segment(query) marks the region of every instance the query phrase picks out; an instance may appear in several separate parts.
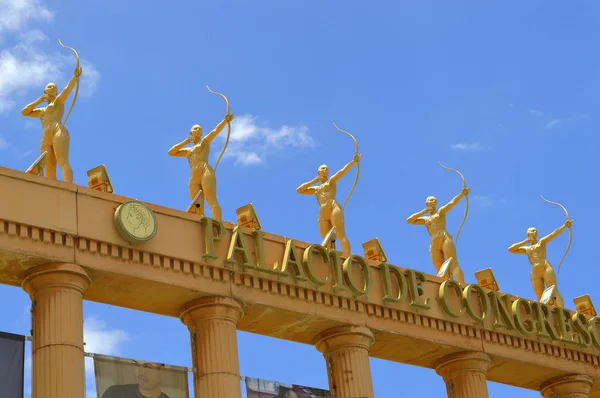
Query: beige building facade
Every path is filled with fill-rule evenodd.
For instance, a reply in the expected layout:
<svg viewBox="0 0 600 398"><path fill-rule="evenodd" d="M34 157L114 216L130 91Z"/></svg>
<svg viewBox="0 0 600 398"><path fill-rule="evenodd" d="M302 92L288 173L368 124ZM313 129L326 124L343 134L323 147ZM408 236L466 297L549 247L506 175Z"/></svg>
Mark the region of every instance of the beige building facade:
<svg viewBox="0 0 600 398"><path fill-rule="evenodd" d="M147 203L158 229L148 241L133 243L125 239L115 224L115 211L131 199L0 167L0 185L6 194L0 197L0 283L21 287L31 296L33 312L33 398L84 398L83 299L179 318L190 333L195 397L228 398L241 397L236 329L308 344L320 351L327 366L330 389L336 398L374 397L369 358L374 357L432 369L445 381L449 398L487 397L487 380L533 390L548 398L600 397L600 336L597 318L470 285L465 286L415 270L400 268L356 255L347 258L320 245L307 243Z"/></svg>

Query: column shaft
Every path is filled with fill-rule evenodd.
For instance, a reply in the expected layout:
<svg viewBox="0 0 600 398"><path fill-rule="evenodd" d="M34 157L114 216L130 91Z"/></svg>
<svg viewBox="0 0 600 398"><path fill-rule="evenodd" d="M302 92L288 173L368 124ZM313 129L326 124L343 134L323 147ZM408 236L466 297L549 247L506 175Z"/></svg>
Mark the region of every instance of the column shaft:
<svg viewBox="0 0 600 398"><path fill-rule="evenodd" d="M327 365L330 389L335 398L373 398L374 394L371 375L369 355L369 350L374 341L374 336L368 328L360 326L341 326L324 331L317 337L316 348L323 353Z"/></svg>
<svg viewBox="0 0 600 398"><path fill-rule="evenodd" d="M237 340L237 323L243 314L243 306L233 298L219 297L212 297L195 300L186 304L180 319L190 330L192 346L192 357L194 369L194 389L196 397L227 398L241 398L239 362Z"/></svg>
<svg viewBox="0 0 600 398"><path fill-rule="evenodd" d="M38 266L28 270L22 288L30 294L33 309L32 360L33 369L32 374L32 398L80 398L85 396L85 375L83 333L83 295L92 280L82 267L72 264L61 263Z"/></svg>
<svg viewBox="0 0 600 398"><path fill-rule="evenodd" d="M546 398L586 398L590 396L590 393L593 382L592 378L586 375L576 375L568 375L556 377L549 380L542 384L540 388L541 395Z"/></svg>
<svg viewBox="0 0 600 398"><path fill-rule="evenodd" d="M489 366L492 362L486 354L479 352L462 352L443 357L436 368L436 372L443 377L446 384L447 394L449 398L489 398L486 377Z"/></svg>

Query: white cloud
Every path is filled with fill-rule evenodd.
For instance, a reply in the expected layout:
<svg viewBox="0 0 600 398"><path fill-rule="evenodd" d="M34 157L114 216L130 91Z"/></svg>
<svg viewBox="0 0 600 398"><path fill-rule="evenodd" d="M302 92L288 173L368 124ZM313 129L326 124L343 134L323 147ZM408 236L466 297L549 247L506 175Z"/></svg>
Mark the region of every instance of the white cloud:
<svg viewBox="0 0 600 398"><path fill-rule="evenodd" d="M560 119L553 119L546 124L546 128L548 129L552 129L556 127L556 126L562 122Z"/></svg>
<svg viewBox="0 0 600 398"><path fill-rule="evenodd" d="M234 164L249 165L260 164L264 162L262 158L255 152L233 151L227 153L223 156L232 157L236 158Z"/></svg>
<svg viewBox="0 0 600 398"><path fill-rule="evenodd" d="M20 160L28 156L33 152L29 151L21 152L18 150L6 140L1 136L0 137L0 151L5 150L11 150L18 159Z"/></svg>
<svg viewBox="0 0 600 398"><path fill-rule="evenodd" d="M29 150L26 151L22 152L20 152L16 151L16 156L18 160L20 160L24 158L28 157L33 154L33 151Z"/></svg>
<svg viewBox="0 0 600 398"><path fill-rule="evenodd" d="M477 143L459 143L451 145L450 148L455 150L468 151L479 151L483 150L483 147L479 144L481 143L475 142Z"/></svg>
<svg viewBox="0 0 600 398"><path fill-rule="evenodd" d="M235 117L231 124L231 134L229 144L223 158L234 158L234 164L247 165L254 165L264 163L266 157L274 152L283 150L287 147L300 148L313 147L315 144L313 139L309 133L308 127L303 125L293 126L284 125L278 128L272 128L260 125L257 121L257 117L253 115L248 114ZM226 134L221 133L218 138L222 140L226 139Z"/></svg>
<svg viewBox="0 0 600 398"><path fill-rule="evenodd" d="M32 89L36 89L40 96L46 84L50 82L56 82L60 91L71 77L76 62L71 52L67 55L56 52L50 55L37 47L35 40L30 38L10 48L5 49L0 52L0 112L5 112L13 108L16 104L13 98L17 95L22 98ZM97 69L86 60L81 60L83 71L80 81L80 93L82 97L90 97L96 90L100 80L100 74ZM29 98L23 101L32 103L37 93ZM71 92L69 100L72 101L75 92Z"/></svg>
<svg viewBox="0 0 600 398"><path fill-rule="evenodd" d="M16 31L24 28L30 20L35 20L50 21L54 19L54 14L38 0L0 0L0 34L9 31Z"/></svg>
<svg viewBox="0 0 600 398"><path fill-rule="evenodd" d="M257 136L259 132L257 127L255 123L255 117L251 115L243 115L241 116L235 117L231 124L231 131L230 142L244 142L249 140Z"/></svg>
<svg viewBox="0 0 600 398"><path fill-rule="evenodd" d="M48 39L46 35L42 32L39 30L34 30L25 31L20 33L19 36L20 40L25 43L31 44L39 42L42 42Z"/></svg>
<svg viewBox="0 0 600 398"><path fill-rule="evenodd" d="M117 356L119 355L120 344L130 339L125 331L117 329L109 329L104 321L91 317L87 317L84 322L84 340L85 344L84 348L85 352ZM93 359L88 357L86 360L86 364L85 368L87 373L93 373Z"/></svg>
<svg viewBox="0 0 600 398"><path fill-rule="evenodd" d="M490 206L494 203L491 197L487 195L483 195L477 194L473 196L473 202L481 206L486 207Z"/></svg>
<svg viewBox="0 0 600 398"><path fill-rule="evenodd" d="M30 150L22 151L19 150L12 145L1 136L0 137L0 151L5 150L11 150L16 158L20 160L29 156L33 154L33 151Z"/></svg>
<svg viewBox="0 0 600 398"><path fill-rule="evenodd" d="M125 331L118 329L109 329L104 321L91 317L87 317L84 322L84 331L85 351L87 352L98 353L108 355L119 355L119 345L128 340L128 336Z"/></svg>
<svg viewBox="0 0 600 398"><path fill-rule="evenodd" d="M575 125L580 124L584 122L589 118L589 114L585 113L578 112L570 116L559 118L555 118L546 123L545 128L549 130L552 129L559 128L563 129L568 127L572 127Z"/></svg>
<svg viewBox="0 0 600 398"><path fill-rule="evenodd" d="M304 126L291 127L284 125L277 130L265 129L265 136L268 143L274 146L281 147L281 146L304 147L310 147L314 146L314 142L308 133L308 127Z"/></svg>
<svg viewBox="0 0 600 398"><path fill-rule="evenodd" d="M41 93L44 86L54 77L59 74L58 64L52 61L46 54L38 52L32 45L23 42L11 48L0 51L0 112L4 112L12 108L16 104L13 99L14 94L24 94L27 89L34 87L38 87Z"/></svg>
<svg viewBox="0 0 600 398"><path fill-rule="evenodd" d="M46 84L52 81L57 83L59 90L63 88L72 76L75 64L75 60L72 52L59 46L58 42L54 42L52 53L42 50L41 44L49 40L42 31L30 28L30 22L39 21L49 22L53 20L53 13L39 0L0 0L0 39L9 42L0 53L0 113L7 112L16 106L18 97L18 102L23 105L36 99L36 95L41 95ZM100 73L86 59L81 59L83 74L80 81L80 92L82 97L89 97L95 92L100 80ZM36 94L29 93L30 89L36 89ZM73 94L69 97L72 101Z"/></svg>
<svg viewBox="0 0 600 398"><path fill-rule="evenodd" d="M540 117L544 115L544 114L541 110L531 109L530 108L529 112L531 116L533 116Z"/></svg>
<svg viewBox="0 0 600 398"><path fill-rule="evenodd" d="M101 79L99 71L90 63L88 61L81 59L81 66L83 73L80 78L80 91L79 93L82 97L87 98L91 97L96 91Z"/></svg>
<svg viewBox="0 0 600 398"><path fill-rule="evenodd" d="M472 201L474 205L481 207L488 207L502 205L506 205L507 203L506 199L493 195L474 194L472 197Z"/></svg>

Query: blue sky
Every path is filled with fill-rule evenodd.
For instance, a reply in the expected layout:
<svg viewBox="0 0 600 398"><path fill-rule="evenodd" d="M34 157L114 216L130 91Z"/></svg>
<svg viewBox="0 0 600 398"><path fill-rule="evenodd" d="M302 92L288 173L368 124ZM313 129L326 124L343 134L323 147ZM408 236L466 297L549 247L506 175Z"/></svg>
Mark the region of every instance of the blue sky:
<svg viewBox="0 0 600 398"><path fill-rule="evenodd" d="M575 220L573 243L559 275L559 287L569 308L574 297L587 293L595 295L592 260L597 254L592 241L597 223L586 211L597 212L598 181L600 58L597 51L600 35L600 5L593 1L428 1L205 1L182 0L170 3L133 1L0 0L0 165L24 171L37 155L41 130L38 121L20 116L20 108L39 97L46 82L55 81L63 88L75 67L72 53L58 46L57 38L78 50L84 67L80 94L68 124L71 135L71 158L77 184L86 185L86 170L106 163L117 194L184 210L188 205L187 180L190 174L186 160L168 157L166 150L186 137L192 124L199 123L208 131L222 119L225 110L222 99L207 92L205 86L227 94L235 116L230 146L218 169L218 195L225 220L235 220L235 208L252 201L266 231L318 243L316 199L295 193L296 186L313 178L321 162L336 170L351 159L354 149L351 139L332 128L332 122L356 135L363 157L358 185L346 208L347 231L355 252L360 252L360 243L378 236L392 264L433 272L425 228L407 225L404 218L424 207L425 196L435 194L442 203L461 191L461 181L456 174L439 168L438 161L461 170L472 189L469 215L460 236L459 257L468 282L475 282L474 271L492 266L502 291L533 299L527 259L507 253L509 245L524 238L527 226L536 226L543 235L564 223L563 211L540 200L539 194L564 204ZM188 332L179 320L88 302L85 306L87 350L187 366L191 364ZM239 332L239 348L242 374L324 388L327 384L324 361L314 347ZM446 387L434 371L371 359L375 396L394 397L399 387L426 396L442 396ZM20 289L0 286L0 301L15 304L3 309L0 331L29 334L29 298ZM536 397L540 394L489 382L490 396ZM568 232L549 245L549 260L556 266L568 243ZM463 202L449 216L449 232L455 234L464 214ZM353 171L340 183L338 200L343 201L355 178ZM224 133L212 146L213 165L222 148Z"/></svg>

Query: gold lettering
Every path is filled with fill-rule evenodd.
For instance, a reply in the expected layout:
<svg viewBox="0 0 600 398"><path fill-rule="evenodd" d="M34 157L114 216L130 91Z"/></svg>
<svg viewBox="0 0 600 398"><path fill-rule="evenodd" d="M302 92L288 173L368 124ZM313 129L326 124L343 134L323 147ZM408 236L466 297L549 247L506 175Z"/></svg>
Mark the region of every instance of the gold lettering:
<svg viewBox="0 0 600 398"><path fill-rule="evenodd" d="M326 248L319 244L314 244L306 248L303 254L303 259L302 263L305 271L309 280L313 283L318 286L322 286L326 284L329 279L329 275L325 280L321 279L317 276L313 266L313 253L315 252L321 255L324 263L328 265L329 257Z"/></svg>
<svg viewBox="0 0 600 398"><path fill-rule="evenodd" d="M282 273L289 274L288 268L291 268L293 271L293 275L296 280L305 281L306 277L304 276L300 260L296 250L295 243L293 239L289 239L286 243L283 261L280 271ZM279 268L277 263L275 269Z"/></svg>
<svg viewBox="0 0 600 398"><path fill-rule="evenodd" d="M483 322L487 316L489 312L489 304L487 296L483 290L479 285L471 284L466 286L463 290L462 295L462 300L466 310L467 315L477 322ZM477 294L481 310L481 315L477 314L472 304L471 296L473 291L477 292Z"/></svg>
<svg viewBox="0 0 600 398"><path fill-rule="evenodd" d="M556 317L556 323L558 335L561 342L572 344L577 344L577 342L572 339L569 332L573 331L570 322L570 312L564 308L558 307L554 307L554 313Z"/></svg>
<svg viewBox="0 0 600 398"><path fill-rule="evenodd" d="M423 302L421 297L424 293L423 284L426 279L425 274L422 272L410 269L406 269L405 274L407 278L408 290L411 301L409 305L413 307L425 309L431 309L431 300L429 297L425 299L425 302Z"/></svg>
<svg viewBox="0 0 600 398"><path fill-rule="evenodd" d="M371 290L372 286L372 271L369 265L364 258L358 255L352 254L343 262L344 278L349 289L353 294L358 296L363 295L367 293ZM352 265L353 261L357 262L360 266L363 272L364 282L362 289L358 288L355 284L353 277Z"/></svg>
<svg viewBox="0 0 600 398"><path fill-rule="evenodd" d="M252 232L256 253L256 259L257 265L256 263L257 268L262 268L266 269L266 264L264 246L264 239L263 241L264 232L260 230L253 230Z"/></svg>
<svg viewBox="0 0 600 398"><path fill-rule="evenodd" d="M494 320L493 327L496 328L500 327L505 328L509 330L515 330L515 322L513 318L510 313L510 308L511 304L510 300L510 296L506 295L501 296L495 291L491 291L487 294L492 308L492 312L494 315Z"/></svg>
<svg viewBox="0 0 600 398"><path fill-rule="evenodd" d="M266 263L264 245L264 239L263 241L264 232L260 230L253 230L252 233L255 246L256 254L256 262L257 262L255 270L271 274L278 275L285 275L285 274L276 269L270 268L267 267Z"/></svg>
<svg viewBox="0 0 600 398"><path fill-rule="evenodd" d="M452 279L448 279L443 282L439 287L438 298L441 304L443 310L450 316L456 318L460 317L464 313L464 308L461 307L460 311L456 312L451 308L447 296L449 287L455 291L457 298L460 298L462 291L459 283ZM459 302L461 300L456 300Z"/></svg>
<svg viewBox="0 0 600 398"><path fill-rule="evenodd" d="M600 324L600 319L597 317L599 316L595 316L593 317L587 321L588 330L590 334L592 343L597 350L600 350L600 341L598 337L597 329L597 325Z"/></svg>
<svg viewBox="0 0 600 398"><path fill-rule="evenodd" d="M573 326L573 330L574 332L573 337L573 341L581 347L586 348L590 346L592 342L592 338L586 324L586 318L584 314L578 313L574 313L571 317L571 322Z"/></svg>
<svg viewBox="0 0 600 398"><path fill-rule="evenodd" d="M207 217L203 217L201 221L204 225L205 249L205 253L202 257L206 260L213 259L217 259L218 257L215 253L214 243L222 240L224 236L225 229L223 223L217 220L212 219ZM213 228L217 227L217 234L215 237Z"/></svg>
<svg viewBox="0 0 600 398"><path fill-rule="evenodd" d="M226 258L225 263L230 264L236 264L236 253L241 260L241 262L237 262L238 266L242 268L254 268L254 265L250 262L250 258L244 241L243 234L240 230L239 225L235 225L232 232L232 237L230 241L228 253Z"/></svg>
<svg viewBox="0 0 600 398"><path fill-rule="evenodd" d="M342 264L341 257L342 252L333 249L327 251L332 262L334 284L332 287L333 291L342 291L347 289L344 284Z"/></svg>
<svg viewBox="0 0 600 398"><path fill-rule="evenodd" d="M530 302L524 299L519 298L514 301L513 302L511 307L512 313L514 319L515 327L522 335L527 336L531 335L535 333L535 329L533 321L528 318L525 322L521 317L521 306L527 315L532 314L532 308Z"/></svg>
<svg viewBox="0 0 600 398"><path fill-rule="evenodd" d="M384 296L383 299L384 304L397 302L401 302L406 296L406 284L407 286L406 278L399 268L395 266L384 263L379 264L382 272ZM391 276L394 275L398 284L398 294L394 295L392 292L392 283Z"/></svg>
<svg viewBox="0 0 600 398"><path fill-rule="evenodd" d="M537 302L530 302L537 320L537 335L541 337L545 337L554 340L559 340L559 336L556 331L554 327L550 324L550 320L552 316L551 308L547 305Z"/></svg>

